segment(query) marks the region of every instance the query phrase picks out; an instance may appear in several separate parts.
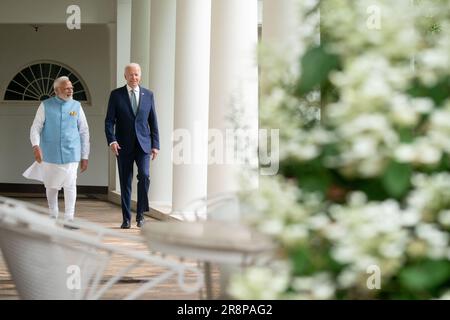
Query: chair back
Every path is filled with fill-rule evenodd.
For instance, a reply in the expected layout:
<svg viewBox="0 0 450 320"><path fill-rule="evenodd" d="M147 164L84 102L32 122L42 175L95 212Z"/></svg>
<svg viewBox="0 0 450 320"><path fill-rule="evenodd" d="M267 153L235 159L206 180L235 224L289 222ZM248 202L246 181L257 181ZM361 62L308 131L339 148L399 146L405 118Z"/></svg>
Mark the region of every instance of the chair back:
<svg viewBox="0 0 450 320"><path fill-rule="evenodd" d="M191 292L199 291L203 284L202 274L198 268L144 251L135 250L106 242L104 237L113 238L119 243L143 245L144 238L122 234L88 221L77 220L68 224L80 230L68 230L55 220L48 217L46 209L16 200L0 197L0 249L21 299L50 299L54 300L99 299L132 270L143 265L150 270L156 266L159 271L147 279L131 292L125 292L125 299L136 299L147 291L175 276L182 291ZM105 280L105 270L111 266L112 256L120 259L122 267L114 267L114 274ZM195 283L187 286L185 277L189 274L194 275Z"/></svg>
<svg viewBox="0 0 450 320"><path fill-rule="evenodd" d="M66 237L64 233L69 231L57 226L54 220L31 211L28 207L0 200L0 246L2 254L19 294L22 299L82 299L86 294L89 282L95 272L97 266L103 258L83 244L70 237Z"/></svg>

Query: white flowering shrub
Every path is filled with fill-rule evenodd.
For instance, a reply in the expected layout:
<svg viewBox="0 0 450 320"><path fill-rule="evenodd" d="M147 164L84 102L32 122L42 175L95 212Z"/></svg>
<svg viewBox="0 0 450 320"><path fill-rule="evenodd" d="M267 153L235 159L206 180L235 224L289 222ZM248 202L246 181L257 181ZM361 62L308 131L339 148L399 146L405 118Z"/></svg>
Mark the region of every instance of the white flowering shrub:
<svg viewBox="0 0 450 320"><path fill-rule="evenodd" d="M263 232L271 235L279 242L282 265L250 268L248 272L234 276L228 291L236 298L255 299L276 298L323 299L427 299L448 297L450 289L450 97L450 2L446 0L357 0L327 0L323 1L299 1L300 19L309 26L298 31L297 59L294 63L287 55L276 54L276 50L265 49L262 59L264 74L260 115L262 127L280 129L280 174L276 177L261 177L259 193L243 194L243 200L253 209L247 219ZM321 120L314 116L320 108Z"/></svg>

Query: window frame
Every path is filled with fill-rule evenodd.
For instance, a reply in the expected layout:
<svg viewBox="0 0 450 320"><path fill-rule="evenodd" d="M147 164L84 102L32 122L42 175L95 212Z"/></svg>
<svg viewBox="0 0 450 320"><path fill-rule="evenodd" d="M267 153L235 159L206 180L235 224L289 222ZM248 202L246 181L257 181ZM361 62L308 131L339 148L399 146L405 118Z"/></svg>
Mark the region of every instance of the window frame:
<svg viewBox="0 0 450 320"><path fill-rule="evenodd" d="M2 92L1 101L3 105L7 104L12 105L31 105L35 106L39 101L39 103L43 100L11 100L5 99L6 94L10 85L23 70L31 67L35 65L50 64L48 65L56 66L59 68L63 68L70 72L70 77L74 77L78 80L73 83L80 83L82 90L86 96L86 100L78 100L84 105L91 106L91 96L87 86L85 82L81 76L71 67L65 64L58 61L50 60L37 60L26 64L20 67L11 75L10 75ZM61 76L65 74L58 73L57 76ZM53 83L54 79L52 79L51 88L53 87ZM35 78L34 76L34 80L42 78ZM23 96L24 92L19 95ZM28 81L30 80L25 77Z"/></svg>

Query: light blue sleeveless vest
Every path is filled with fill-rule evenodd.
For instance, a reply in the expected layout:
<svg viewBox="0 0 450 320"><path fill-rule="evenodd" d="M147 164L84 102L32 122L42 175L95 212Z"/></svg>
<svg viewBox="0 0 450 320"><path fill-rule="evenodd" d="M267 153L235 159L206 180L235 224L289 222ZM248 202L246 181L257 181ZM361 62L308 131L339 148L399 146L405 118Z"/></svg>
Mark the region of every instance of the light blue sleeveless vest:
<svg viewBox="0 0 450 320"><path fill-rule="evenodd" d="M79 117L80 107L80 103L75 100L65 101L57 97L53 97L43 101L45 113L45 120L41 135L40 145L43 153L43 161L58 164L64 164L72 162L79 162L81 157L81 145L77 122Z"/></svg>

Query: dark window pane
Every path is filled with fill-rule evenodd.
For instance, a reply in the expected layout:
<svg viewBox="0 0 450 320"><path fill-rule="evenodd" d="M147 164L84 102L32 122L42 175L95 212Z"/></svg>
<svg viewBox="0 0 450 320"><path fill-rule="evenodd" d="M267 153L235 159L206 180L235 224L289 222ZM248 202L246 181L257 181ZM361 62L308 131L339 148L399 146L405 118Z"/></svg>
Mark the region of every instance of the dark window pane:
<svg viewBox="0 0 450 320"><path fill-rule="evenodd" d="M71 74L71 72L65 68L63 67L62 66L61 72L59 76L69 76L67 75Z"/></svg>
<svg viewBox="0 0 450 320"><path fill-rule="evenodd" d="M85 93L84 92L80 92L80 93L73 94L75 95L73 96L75 100L82 101L87 101L87 98Z"/></svg>
<svg viewBox="0 0 450 320"><path fill-rule="evenodd" d="M56 65L52 65L51 72L51 77L52 79L56 79L59 75L59 73L61 69L61 67Z"/></svg>
<svg viewBox="0 0 450 320"><path fill-rule="evenodd" d="M51 82L49 78L47 78L47 77L43 79L43 90L42 90L44 94L47 94L49 92L51 85L50 87L50 82Z"/></svg>
<svg viewBox="0 0 450 320"><path fill-rule="evenodd" d="M40 64L35 64L30 67L33 73L34 77L34 79L38 79L42 77L41 72L39 65Z"/></svg>
<svg viewBox="0 0 450 320"><path fill-rule="evenodd" d="M38 95L40 95L42 93L41 82L38 80L33 80L29 85L29 89L33 91Z"/></svg>
<svg viewBox="0 0 450 320"><path fill-rule="evenodd" d="M25 90L23 94L28 97L31 98L35 99L33 100L38 100L40 95L42 94L37 93L32 90L27 90L29 89Z"/></svg>
<svg viewBox="0 0 450 320"><path fill-rule="evenodd" d="M31 72L30 68L26 67L28 68L23 69L21 72L26 78L28 81L29 82L33 80L34 78Z"/></svg>
<svg viewBox="0 0 450 320"><path fill-rule="evenodd" d="M24 90L25 89L13 81L11 82L9 83L11 84L9 84L7 89L13 91L20 93L23 93Z"/></svg>
<svg viewBox="0 0 450 320"><path fill-rule="evenodd" d="M73 73L69 75L69 78L72 83L72 84L78 81L78 79Z"/></svg>
<svg viewBox="0 0 450 320"><path fill-rule="evenodd" d="M4 100L22 100L22 95L15 93L12 92L7 90L5 93Z"/></svg>
<svg viewBox="0 0 450 320"><path fill-rule="evenodd" d="M21 84L26 85L24 84L28 83L27 79L20 73L18 73L14 78L15 81Z"/></svg>
<svg viewBox="0 0 450 320"><path fill-rule="evenodd" d="M42 69L43 77L48 77L49 73L50 65L46 63L45 64L41 64Z"/></svg>
<svg viewBox="0 0 450 320"><path fill-rule="evenodd" d="M84 89L80 82L79 82L75 84L74 85L74 92L83 91L84 91Z"/></svg>

